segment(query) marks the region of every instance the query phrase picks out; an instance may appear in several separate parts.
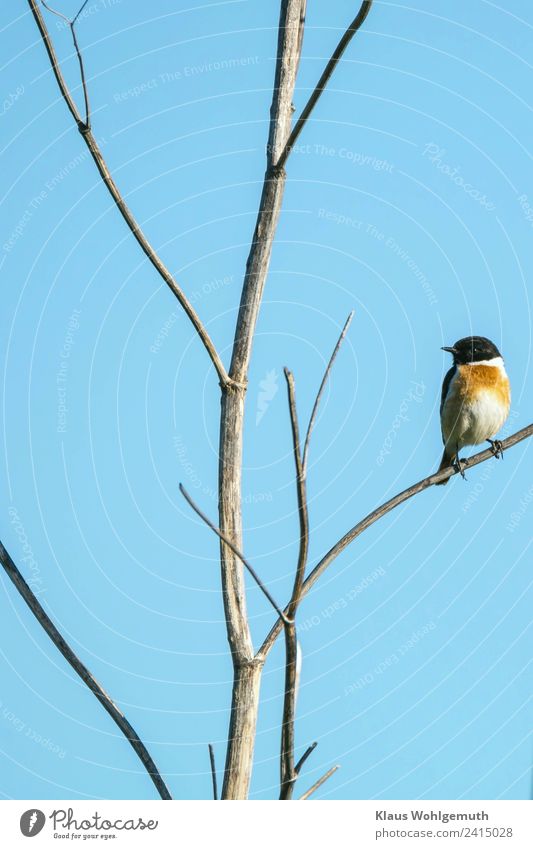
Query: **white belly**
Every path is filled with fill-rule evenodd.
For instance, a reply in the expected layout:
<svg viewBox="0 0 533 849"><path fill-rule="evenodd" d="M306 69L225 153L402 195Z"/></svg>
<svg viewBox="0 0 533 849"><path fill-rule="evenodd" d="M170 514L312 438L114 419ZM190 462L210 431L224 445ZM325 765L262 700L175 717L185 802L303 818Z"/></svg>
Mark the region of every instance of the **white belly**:
<svg viewBox="0 0 533 849"><path fill-rule="evenodd" d="M443 407L442 426L444 442L452 450L468 445L476 445L494 437L506 420L508 413L507 405L502 404L494 392L488 391L479 393L474 402L461 404L453 403L452 399Z"/></svg>

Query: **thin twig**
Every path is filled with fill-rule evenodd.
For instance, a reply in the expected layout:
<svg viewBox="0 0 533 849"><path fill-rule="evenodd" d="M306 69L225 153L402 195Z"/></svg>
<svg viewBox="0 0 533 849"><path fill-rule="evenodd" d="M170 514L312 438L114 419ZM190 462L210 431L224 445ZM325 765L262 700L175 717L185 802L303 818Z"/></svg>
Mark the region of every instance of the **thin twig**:
<svg viewBox="0 0 533 849"><path fill-rule="evenodd" d="M459 473L459 469L451 466L421 480L387 501L369 514L346 533L327 553L313 569L304 582L301 594L301 599L306 595L323 573L339 554L365 530L392 510L409 499L432 486L449 478ZM270 631L256 655L258 659L264 660L282 629L282 623L278 621ZM533 424L530 424L502 441L502 447L505 451L533 435ZM468 458L467 468L473 467L490 459L494 459L493 450L489 448Z"/></svg>
<svg viewBox="0 0 533 849"><path fill-rule="evenodd" d="M286 661L285 670L285 684L281 739L280 766L280 800L288 800L292 798L294 786L297 776L294 761L295 736L294 731L296 704L297 655L298 649L295 619L304 579L309 545L309 527L305 475L303 471L295 393L294 378L291 372L286 367L284 370L287 386L293 443L293 451L296 473L300 535L299 551L294 583L291 598L287 607L287 614L292 623L285 626Z"/></svg>
<svg viewBox="0 0 533 849"><path fill-rule="evenodd" d="M309 523L306 490L305 470L303 466L301 452L298 419L297 415L294 380L293 374L286 367L284 371L287 383L289 406L293 439L293 451L296 474L299 522L300 526L300 539L298 559L293 590L289 606L294 612L288 616L293 620L300 598L300 594L304 579L309 543Z"/></svg>
<svg viewBox="0 0 533 849"><path fill-rule="evenodd" d="M295 767L295 772L298 777L305 763L318 744L317 740L310 745L296 764Z"/></svg>
<svg viewBox="0 0 533 849"><path fill-rule="evenodd" d="M233 552L239 559L250 573L257 584L285 624L290 624L290 621L285 613L281 610L264 584L250 563L238 548L207 516L194 501L187 491L180 482L179 487L180 491L191 507L205 523Z"/></svg>
<svg viewBox="0 0 533 849"><path fill-rule="evenodd" d="M212 743L208 744L210 760L212 780L213 792L213 799L218 800L217 778L216 771L214 749Z"/></svg>
<svg viewBox="0 0 533 849"><path fill-rule="evenodd" d="M85 127L84 131L89 130L91 125L90 120L90 111L88 93L85 74L84 65L82 54L79 48L74 22L70 22L70 27L73 43L77 56L80 70L80 74L84 98L85 110L85 119L84 123Z"/></svg>
<svg viewBox="0 0 533 849"><path fill-rule="evenodd" d="M178 300L195 329L205 348L216 370L222 386L230 386L234 383L229 377L213 342L189 300L168 269L162 261L144 234L126 203L114 181L103 157L99 146L90 128L82 118L62 74L52 41L36 0L27 0L44 43L60 91L73 117L95 163L102 179L133 236L151 263ZM88 99L86 105L88 118Z"/></svg>
<svg viewBox="0 0 533 849"><path fill-rule="evenodd" d="M305 440L302 457L302 462L303 474L306 475L309 446L311 436L314 426L319 405L333 365L338 352L346 335L354 315L354 310L349 315L342 330L331 356L323 376L314 404L311 415Z"/></svg>
<svg viewBox="0 0 533 849"><path fill-rule="evenodd" d="M149 775L162 799L169 801L172 797L146 747L130 723L93 676L86 666L82 663L63 637L46 613L1 542L0 543L0 560L5 571L39 623L66 660L94 695L116 724L122 733L131 745Z"/></svg>
<svg viewBox="0 0 533 849"><path fill-rule="evenodd" d="M90 129L90 111L87 86L86 81L83 58L79 46L75 29L75 23L89 0L85 0L72 20L62 13L50 6L45 0L41 0L41 3L45 9L64 21L69 27L73 43L77 56L80 70L80 74L84 99L85 109L85 114L84 129Z"/></svg>
<svg viewBox="0 0 533 849"><path fill-rule="evenodd" d="M70 26L72 22L70 18L58 10L57 10L50 6L46 0L41 0L41 4L46 10L55 15L61 19L69 26Z"/></svg>
<svg viewBox="0 0 533 849"><path fill-rule="evenodd" d="M335 50L327 64L316 86L295 125L278 160L278 167L283 168L292 149L313 109L325 88L348 44L364 22L370 10L373 0L364 0L357 15L344 33Z"/></svg>
<svg viewBox="0 0 533 849"><path fill-rule="evenodd" d="M85 0L80 8L72 20L72 25L74 25L79 17L82 13L89 0Z"/></svg>
<svg viewBox="0 0 533 849"><path fill-rule="evenodd" d="M315 792L340 768L338 764L332 767L305 792L300 798L300 800L306 800Z"/></svg>

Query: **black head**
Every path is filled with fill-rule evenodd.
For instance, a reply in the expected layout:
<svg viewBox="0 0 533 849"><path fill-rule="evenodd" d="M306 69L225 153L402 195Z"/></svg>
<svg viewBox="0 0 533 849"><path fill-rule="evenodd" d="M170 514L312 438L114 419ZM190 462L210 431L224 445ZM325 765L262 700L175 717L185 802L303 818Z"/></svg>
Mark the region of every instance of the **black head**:
<svg viewBox="0 0 533 849"><path fill-rule="evenodd" d="M501 357L499 350L488 338L477 336L471 336L458 340L452 347L443 347L442 350L449 352L453 355L454 363L458 365L473 363L486 360L490 360L497 357Z"/></svg>

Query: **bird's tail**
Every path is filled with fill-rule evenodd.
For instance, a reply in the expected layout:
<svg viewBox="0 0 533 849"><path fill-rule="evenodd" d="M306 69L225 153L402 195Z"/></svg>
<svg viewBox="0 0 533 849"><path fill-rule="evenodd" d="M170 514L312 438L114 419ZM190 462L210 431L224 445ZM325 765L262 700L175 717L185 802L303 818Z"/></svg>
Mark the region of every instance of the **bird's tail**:
<svg viewBox="0 0 533 849"><path fill-rule="evenodd" d="M443 454L441 462L437 471L437 473L450 466L452 461L447 452L445 447ZM435 485L444 485L448 483L449 477L443 480L436 483Z"/></svg>

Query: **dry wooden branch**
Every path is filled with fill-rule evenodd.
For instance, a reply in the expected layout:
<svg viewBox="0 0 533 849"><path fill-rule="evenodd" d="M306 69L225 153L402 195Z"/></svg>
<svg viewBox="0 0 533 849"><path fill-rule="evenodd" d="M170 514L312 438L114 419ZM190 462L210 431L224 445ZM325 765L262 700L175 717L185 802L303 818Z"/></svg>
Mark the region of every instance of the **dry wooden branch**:
<svg viewBox="0 0 533 849"><path fill-rule="evenodd" d="M218 528L214 524L194 501L183 485L180 482L179 487L180 491L191 507L204 522L233 552L247 569L263 593L280 617L287 623L290 621L286 615L281 610L251 564L233 542Z"/></svg>
<svg viewBox="0 0 533 849"><path fill-rule="evenodd" d="M121 194L113 179L90 127L90 115L82 59L75 36L73 24L66 18L74 38L82 75L82 83L86 97L86 121L83 121L62 74L54 47L38 5L38 0L27 0L46 48L55 77L64 100L96 165L102 179L128 227L146 256L175 296L193 325L207 352L215 368L222 386L226 386L231 382L220 357L207 331L187 297L144 234Z"/></svg>
<svg viewBox="0 0 533 849"><path fill-rule="evenodd" d="M162 799L169 801L172 797L146 747L130 723L86 667L79 659L48 616L20 572L2 543L0 541L0 560L5 571L37 620L59 651L81 679L96 697L131 745L149 775Z"/></svg>
<svg viewBox="0 0 533 849"><path fill-rule="evenodd" d="M284 702L282 724L280 767L280 800L291 800L300 767L294 765L294 755L295 741L294 729L296 705L297 661L298 644L295 620L298 607L302 595L309 544L309 524L306 489L307 459L312 431L322 396L338 352L346 335L353 317L353 310L347 319L328 362L312 409L303 450L301 449L295 393L294 378L291 372L285 367L293 444L293 453L295 465L300 533L299 550L293 590L287 609L291 624L285 626L286 657ZM304 756L303 762L312 750L312 746Z"/></svg>
<svg viewBox="0 0 533 849"><path fill-rule="evenodd" d="M349 315L342 330L324 373L313 407L309 422L302 455L302 467L304 476L306 477L309 446L311 436L314 426L320 402L334 362L348 330L354 315L354 310Z"/></svg>
<svg viewBox="0 0 533 849"><path fill-rule="evenodd" d="M309 746L297 763L295 767L295 771L297 776L299 775L305 763L316 747L317 747L318 743L319 742L315 741Z"/></svg>
<svg viewBox="0 0 533 849"><path fill-rule="evenodd" d="M344 33L335 50L327 64L318 82L295 125L279 158L279 167L284 167L287 159L307 120L325 88L346 48L355 34L363 24L371 8L373 0L364 0L357 15Z"/></svg>
<svg viewBox="0 0 533 849"><path fill-rule="evenodd" d="M339 764L332 767L305 792L300 798L300 800L306 800L317 790L339 769Z"/></svg>
<svg viewBox="0 0 533 849"><path fill-rule="evenodd" d="M212 744L208 744L209 753L212 779L213 793L213 799L218 801L218 795L217 780L215 760L214 749Z"/></svg>
<svg viewBox="0 0 533 849"><path fill-rule="evenodd" d="M233 383L223 387L219 449L219 528L238 548L242 550L242 466L244 402L253 339L271 256L273 242L281 207L285 183L285 171L277 166L277 159L289 136L292 116L292 101L303 31L304 0L282 0L280 7L276 68L267 147L266 170L256 224L247 263L237 320L229 375ZM247 799L251 772L256 726L262 661L255 657L246 608L245 588L242 564L229 545L221 543L222 584L228 640L231 650L234 669L230 723L222 799Z"/></svg>
<svg viewBox="0 0 533 849"><path fill-rule="evenodd" d="M345 548L370 526L392 510L414 496L437 483L458 474L459 470L454 467L450 467L425 478L393 497L370 513L352 528L327 552L310 573L304 582L301 595L303 599L326 569ZM279 620L269 632L257 654L258 658L265 660L268 653L272 647L282 628L282 624ZM505 451L533 435L533 424L530 424L502 441L502 447ZM494 457L493 450L489 448L474 455L468 459L467 468L471 468Z"/></svg>
<svg viewBox="0 0 533 849"><path fill-rule="evenodd" d="M297 655L298 649L295 619L304 579L309 543L309 526L305 474L303 470L294 382L294 377L286 367L284 371L286 377L293 443L293 451L296 475L300 532L299 550L293 590L286 612L291 623L285 625L286 660L285 669L285 684L281 739L280 766L280 800L290 800L298 774L295 767L294 758L295 737L294 730L296 703Z"/></svg>
<svg viewBox="0 0 533 849"><path fill-rule="evenodd" d="M87 4L88 0L84 2L72 20L60 12L52 8L45 0L40 0L44 8L64 21L70 30L74 48L77 55L80 71L80 75L84 98L85 110L85 119L84 124L86 129L90 129L90 111L88 93L83 58L82 54L80 50L75 27L76 22Z"/></svg>

